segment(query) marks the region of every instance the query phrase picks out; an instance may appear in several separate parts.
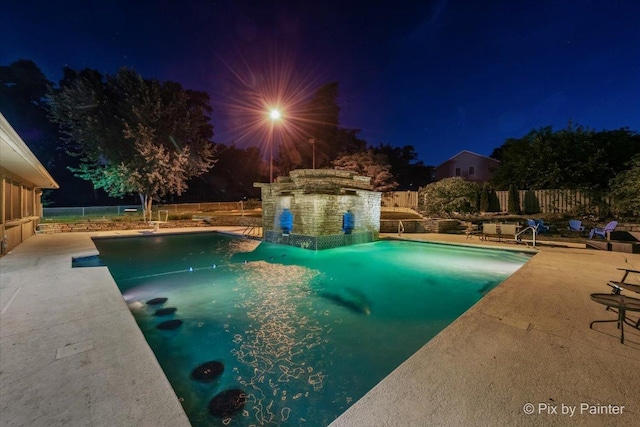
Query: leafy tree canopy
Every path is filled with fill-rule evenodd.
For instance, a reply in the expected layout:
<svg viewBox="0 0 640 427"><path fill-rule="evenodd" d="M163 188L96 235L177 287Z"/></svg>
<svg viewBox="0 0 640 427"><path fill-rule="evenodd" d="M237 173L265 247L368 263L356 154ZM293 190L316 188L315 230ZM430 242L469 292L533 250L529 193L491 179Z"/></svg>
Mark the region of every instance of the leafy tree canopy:
<svg viewBox="0 0 640 427"><path fill-rule="evenodd" d="M376 147L368 146L367 142L358 136L360 130L340 127L339 121L338 82L332 82L320 86L309 100L287 118L292 124L296 132L281 134L277 166L279 174L286 174L295 168L310 168L314 163L316 168L329 168L338 158L359 153L357 158L368 159L367 151L373 151L373 155L380 155L386 158L385 164L390 165L390 173L402 189L416 189L430 182L434 168L416 160L418 156L413 146L393 147L388 144L380 144Z"/></svg>
<svg viewBox="0 0 640 427"><path fill-rule="evenodd" d="M171 194L179 195L185 190L187 179L203 174L214 164L214 150L210 140L214 134L207 115L210 111L207 94L185 90L178 83L144 79L133 70L123 68L116 75L103 77L98 71L86 69L78 73L67 68L59 90L51 91L51 116L66 136L69 152L79 157L81 165L73 171L79 176L92 182L94 187L104 189L109 195L117 197L132 193L139 195L146 215L150 218L152 201Z"/></svg>
<svg viewBox="0 0 640 427"><path fill-rule="evenodd" d="M45 76L36 64L29 60L19 60L7 66L0 66L0 110L43 165L65 191L59 190L45 190L44 203L68 206L80 203L97 203L99 195L92 189L90 184L76 177L66 168L70 165L78 167L76 159L70 158L60 144L61 135L56 124L51 122L48 116L47 103L47 97L53 85Z"/></svg>
<svg viewBox="0 0 640 427"><path fill-rule="evenodd" d="M7 119L29 145L30 148L38 158L45 162L48 169L53 167L53 153L58 135L56 126L50 123L47 117L45 99L52 85L46 78L36 64L28 60L19 60L7 66L0 66L0 109Z"/></svg>
<svg viewBox="0 0 640 427"><path fill-rule="evenodd" d="M311 98L294 111L287 119L291 124L295 132L286 133L280 132L280 139L277 166L280 174L286 174L290 171L297 168L311 168L314 163L316 168L324 168L331 167L332 162L340 156L366 150L367 143L358 137L359 130L339 127L338 82L331 82L318 87Z"/></svg>
<svg viewBox="0 0 640 427"><path fill-rule="evenodd" d="M260 189L253 187L253 183L268 177L268 170L266 176L261 175L263 162L259 147L249 147L241 149L233 143L229 145L216 144L217 163L214 167L204 174L190 181L188 193L196 196L196 201L204 200L212 196L216 200L237 201L246 197L251 198L260 198Z"/></svg>
<svg viewBox="0 0 640 427"><path fill-rule="evenodd" d="M368 150L345 155L340 157L333 162L335 168L341 170L348 170L353 171L360 175L371 177L371 183L374 190L384 192L393 190L397 185L390 171L390 167L385 156L379 154L375 154L373 150Z"/></svg>
<svg viewBox="0 0 640 427"><path fill-rule="evenodd" d="M398 184L399 189L406 190L416 189L431 182L434 169L432 166L427 166L421 161L417 160L418 154L412 145L406 145L402 147L393 147L389 144L384 144L380 143L377 147L372 147L375 153L385 155L391 168L391 172Z"/></svg>
<svg viewBox="0 0 640 427"><path fill-rule="evenodd" d="M629 168L615 176L611 182L611 193L614 209L619 216L626 217L640 217L640 154L634 157L628 164Z"/></svg>
<svg viewBox="0 0 640 427"><path fill-rule="evenodd" d="M538 189L561 188L581 189L593 192L604 192L608 188L610 177L625 169L625 163L636 154L640 153L640 135L626 128L610 131L595 131L578 126L553 132L550 126L531 131L520 139L509 139L500 147L494 150L492 156L501 162L492 181L497 188L505 189L512 185L520 189Z"/></svg>

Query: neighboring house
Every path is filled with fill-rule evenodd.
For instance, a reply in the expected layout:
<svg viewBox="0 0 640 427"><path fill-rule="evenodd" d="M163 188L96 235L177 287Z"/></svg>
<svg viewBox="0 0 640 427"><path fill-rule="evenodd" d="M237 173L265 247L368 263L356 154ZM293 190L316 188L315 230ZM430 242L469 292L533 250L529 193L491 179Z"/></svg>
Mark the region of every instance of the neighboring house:
<svg viewBox="0 0 640 427"><path fill-rule="evenodd" d="M3 255L35 233L36 228L42 215L42 205L41 201L42 189L57 189L59 186L0 112L0 199L1 203L0 212L1 217L0 232L0 239L1 243L0 252Z"/></svg>
<svg viewBox="0 0 640 427"><path fill-rule="evenodd" d="M493 175L493 171L499 166L499 161L495 159L477 154L466 150L465 149L448 160L436 167L435 172L436 182L445 178L459 176L470 181L483 182L489 181Z"/></svg>

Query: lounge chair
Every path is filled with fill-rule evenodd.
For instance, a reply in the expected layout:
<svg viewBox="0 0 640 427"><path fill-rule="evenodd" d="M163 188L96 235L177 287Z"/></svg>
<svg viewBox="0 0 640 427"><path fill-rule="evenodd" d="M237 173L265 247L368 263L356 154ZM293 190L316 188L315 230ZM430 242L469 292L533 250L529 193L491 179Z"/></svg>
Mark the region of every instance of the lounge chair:
<svg viewBox="0 0 640 427"><path fill-rule="evenodd" d="M498 235L498 230L497 228L498 224L494 223L483 223L482 226L482 232L481 239L486 240L488 236L494 236Z"/></svg>
<svg viewBox="0 0 640 427"><path fill-rule="evenodd" d="M595 236L598 237L598 236L604 239L606 238L609 239L609 236L612 231L614 231L617 225L617 221L611 221L603 228L594 228L591 230L589 235L589 239L591 239Z"/></svg>
<svg viewBox="0 0 640 427"><path fill-rule="evenodd" d="M506 238L515 238L515 233L516 235L518 225L513 223L502 223L501 226L501 237Z"/></svg>
<svg viewBox="0 0 640 427"><path fill-rule="evenodd" d="M573 231L584 231L584 229L585 229L580 220L570 220L569 223L568 230Z"/></svg>

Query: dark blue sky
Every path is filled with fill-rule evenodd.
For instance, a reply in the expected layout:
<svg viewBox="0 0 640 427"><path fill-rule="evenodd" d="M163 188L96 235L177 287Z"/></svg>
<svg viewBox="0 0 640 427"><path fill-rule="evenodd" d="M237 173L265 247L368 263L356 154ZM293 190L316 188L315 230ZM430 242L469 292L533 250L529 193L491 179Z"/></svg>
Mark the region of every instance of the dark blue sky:
<svg viewBox="0 0 640 427"><path fill-rule="evenodd" d="M635 0L581 1L534 0L388 1L225 1L201 0L82 1L35 2L3 0L0 18L0 64L6 65L20 58L31 59L56 83L65 64L75 69L90 67L112 75L121 66L131 67L147 78L178 81L188 88L207 91L212 99L216 142L228 143L239 137L229 108L237 100L237 75L249 82L275 70L289 70L288 81L314 85L336 80L340 85L341 126L361 129L361 136L371 144L413 145L426 164L438 164L465 148L487 156L508 137L521 137L533 128L550 125L559 130L570 121L599 130L626 127L640 131L640 2Z"/></svg>

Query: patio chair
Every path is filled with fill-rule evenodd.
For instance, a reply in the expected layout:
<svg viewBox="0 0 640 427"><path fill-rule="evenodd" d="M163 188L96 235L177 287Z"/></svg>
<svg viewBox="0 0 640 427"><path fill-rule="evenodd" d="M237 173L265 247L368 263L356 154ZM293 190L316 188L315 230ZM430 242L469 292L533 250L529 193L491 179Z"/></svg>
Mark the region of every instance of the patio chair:
<svg viewBox="0 0 640 427"><path fill-rule="evenodd" d="M569 223L568 230L573 231L584 231L584 226L582 226L582 222L579 220L570 220Z"/></svg>
<svg viewBox="0 0 640 427"><path fill-rule="evenodd" d="M489 236L494 236L498 235L498 224L494 223L483 223L482 226L482 232L481 239L486 241Z"/></svg>
<svg viewBox="0 0 640 427"><path fill-rule="evenodd" d="M548 232L549 230L549 226L545 225L543 221L541 220L528 219L527 221L527 225L531 227L535 230L536 235L540 233Z"/></svg>
<svg viewBox="0 0 640 427"><path fill-rule="evenodd" d="M506 238L515 238L516 233L517 231L518 225L514 223L502 223L501 226L501 237Z"/></svg>
<svg viewBox="0 0 640 427"><path fill-rule="evenodd" d="M544 221L541 219L536 219L535 221L538 226L538 232L541 233L545 233L550 231L550 226L544 224Z"/></svg>
<svg viewBox="0 0 640 427"><path fill-rule="evenodd" d="M611 232L614 231L617 225L617 221L611 221L603 228L594 228L590 231L589 238L591 240L594 236L603 238L603 239L607 238L608 239Z"/></svg>

